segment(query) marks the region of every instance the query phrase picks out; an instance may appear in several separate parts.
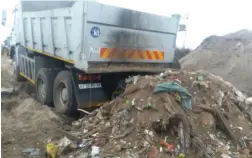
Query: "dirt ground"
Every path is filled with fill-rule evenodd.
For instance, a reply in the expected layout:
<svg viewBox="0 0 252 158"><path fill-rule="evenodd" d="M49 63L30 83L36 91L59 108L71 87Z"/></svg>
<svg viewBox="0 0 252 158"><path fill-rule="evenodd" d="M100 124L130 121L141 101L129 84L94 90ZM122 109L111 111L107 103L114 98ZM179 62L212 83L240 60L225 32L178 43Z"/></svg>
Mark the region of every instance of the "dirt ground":
<svg viewBox="0 0 252 158"><path fill-rule="evenodd" d="M6 56L2 56L1 61L2 62L1 67L1 88L12 88L16 89L16 92L7 96L2 96L1 101L1 127L2 131L1 135L2 145L2 149L1 156L4 157L13 158L30 157L30 155L23 152L26 149L30 148L39 149L39 153L35 153L35 157L45 157L45 146L48 140L52 138L63 137L54 129L61 126L66 126L65 119L62 118L55 113L53 111L49 106L42 105L35 100L34 87L27 82L19 83L15 82L13 78L13 74L11 66L11 60Z"/></svg>

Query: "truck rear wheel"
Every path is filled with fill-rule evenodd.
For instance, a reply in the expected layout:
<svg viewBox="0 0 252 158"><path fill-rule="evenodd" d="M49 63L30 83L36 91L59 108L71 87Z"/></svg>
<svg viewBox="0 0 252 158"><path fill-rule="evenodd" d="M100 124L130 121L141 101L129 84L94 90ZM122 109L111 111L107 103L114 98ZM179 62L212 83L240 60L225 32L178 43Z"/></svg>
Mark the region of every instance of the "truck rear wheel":
<svg viewBox="0 0 252 158"><path fill-rule="evenodd" d="M56 74L56 73L57 72L52 69L45 68L41 68L38 73L36 79L36 90L37 98L42 104L51 105L53 104L53 85Z"/></svg>
<svg viewBox="0 0 252 158"><path fill-rule="evenodd" d="M55 79L53 90L53 95L54 105L56 109L56 111L62 114L65 114L69 116L74 116L74 115L77 111L77 105L76 101L75 96L71 73L68 71L61 71L57 76Z"/></svg>

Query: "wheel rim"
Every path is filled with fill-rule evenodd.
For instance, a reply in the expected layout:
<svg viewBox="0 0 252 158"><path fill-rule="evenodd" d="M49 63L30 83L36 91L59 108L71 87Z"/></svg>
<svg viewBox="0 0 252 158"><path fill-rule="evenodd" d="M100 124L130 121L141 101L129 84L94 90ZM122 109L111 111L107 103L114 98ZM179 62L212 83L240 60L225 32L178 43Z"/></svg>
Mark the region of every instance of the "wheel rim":
<svg viewBox="0 0 252 158"><path fill-rule="evenodd" d="M41 79L39 79L38 82L38 91L40 95L44 100L46 96L46 87L44 81Z"/></svg>
<svg viewBox="0 0 252 158"><path fill-rule="evenodd" d="M67 88L64 83L60 83L59 88L59 92L58 90L59 94L59 100L61 104L62 108L63 111L65 112L67 110L69 99Z"/></svg>
<svg viewBox="0 0 252 158"><path fill-rule="evenodd" d="M68 100L67 95L67 89L65 87L61 89L61 101L65 104L67 101Z"/></svg>

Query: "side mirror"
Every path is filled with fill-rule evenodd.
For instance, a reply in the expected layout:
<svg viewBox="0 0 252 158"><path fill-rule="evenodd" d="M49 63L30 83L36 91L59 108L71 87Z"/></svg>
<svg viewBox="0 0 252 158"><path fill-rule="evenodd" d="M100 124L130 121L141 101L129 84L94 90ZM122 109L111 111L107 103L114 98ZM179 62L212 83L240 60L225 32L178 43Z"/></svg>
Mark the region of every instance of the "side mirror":
<svg viewBox="0 0 252 158"><path fill-rule="evenodd" d="M182 24L180 25L179 26L178 31L186 31L186 25Z"/></svg>
<svg viewBox="0 0 252 158"><path fill-rule="evenodd" d="M1 22L4 27L6 25L7 13L4 9L2 12L2 21Z"/></svg>

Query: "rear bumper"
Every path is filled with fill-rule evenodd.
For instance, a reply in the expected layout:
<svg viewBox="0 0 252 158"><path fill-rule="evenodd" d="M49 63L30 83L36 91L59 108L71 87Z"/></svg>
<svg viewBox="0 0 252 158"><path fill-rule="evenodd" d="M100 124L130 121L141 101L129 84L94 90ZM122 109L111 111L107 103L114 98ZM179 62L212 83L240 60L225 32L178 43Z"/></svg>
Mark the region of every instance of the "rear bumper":
<svg viewBox="0 0 252 158"><path fill-rule="evenodd" d="M90 63L89 66L88 70L84 71L87 73L107 73L124 72L148 72L157 73L164 72L167 68L171 68L171 64L173 63L161 64L140 64L126 63L128 64L120 63L99 63Z"/></svg>

